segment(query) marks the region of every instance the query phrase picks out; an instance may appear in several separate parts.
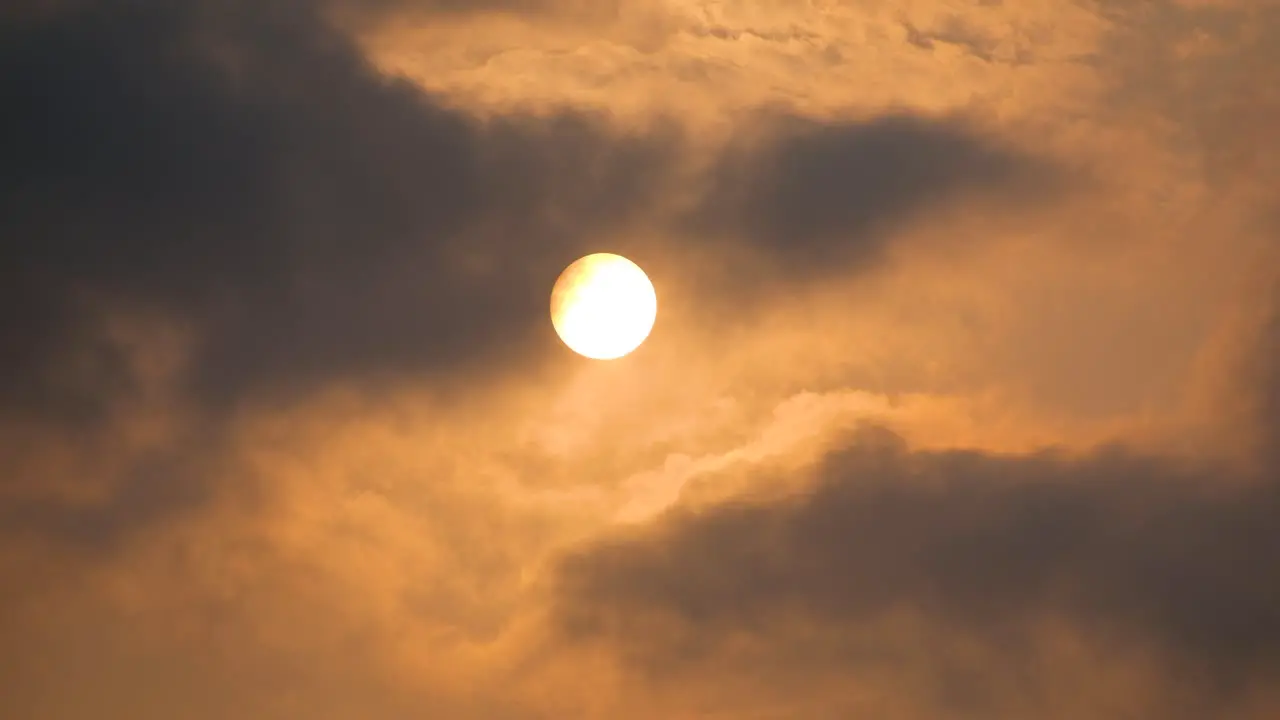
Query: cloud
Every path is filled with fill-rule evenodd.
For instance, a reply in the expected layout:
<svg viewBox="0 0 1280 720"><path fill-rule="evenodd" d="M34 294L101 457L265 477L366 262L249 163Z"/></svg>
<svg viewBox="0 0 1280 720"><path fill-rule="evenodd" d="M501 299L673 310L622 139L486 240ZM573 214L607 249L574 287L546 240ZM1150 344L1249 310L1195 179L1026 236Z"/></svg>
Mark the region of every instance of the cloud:
<svg viewBox="0 0 1280 720"><path fill-rule="evenodd" d="M454 367L530 343L531 329L545 310L544 290L560 268L650 203L673 147L670 137L611 137L590 118L570 112L547 118L513 116L484 124L442 106L412 86L377 75L345 40L287 2L217 14L204 5L107 3L4 29L1 93L6 98L4 198L4 394L8 404L43 409L127 384L127 369L94 327L116 308L158 310L199 333L194 379L208 401L310 386L333 377ZM78 354L90 375L79 387L47 377L52 355Z"/></svg>
<svg viewBox="0 0 1280 720"><path fill-rule="evenodd" d="M1261 331L1258 345L1261 351L1254 354L1255 364L1250 367L1250 375L1263 378L1258 392L1256 412L1261 416L1262 430L1259 435L1262 452L1270 454L1270 465L1280 480L1280 365L1273 362L1269 362L1268 358L1280 358L1280 306L1265 322Z"/></svg>
<svg viewBox="0 0 1280 720"><path fill-rule="evenodd" d="M371 718L935 717L1273 718L1278 592L1264 561L1276 552L1278 410L1273 273L1275 106L1254 80L1276 63L1268 36L1231 13L1052 3L449 2L39 0L0 10L0 17L0 581L0 714L16 717ZM580 363L557 345L544 313L554 275L579 254L602 249L632 255L659 285L660 321L644 348L618 363ZM1094 185L1063 192L1064 168L1085 170ZM890 427L842 435L856 419Z"/></svg>
<svg viewBox="0 0 1280 720"><path fill-rule="evenodd" d="M1268 562L1280 549L1280 465L1271 451L1280 439L1272 395L1279 376L1273 314L1257 333L1241 375L1259 392L1254 423L1263 430L1260 463L1241 469L1209 462L1148 455L1115 444L1076 454L1050 450L1028 454L915 450L893 432L867 424L829 452L815 467L785 470L802 478L756 479L756 483L793 489L783 498L750 494L708 505L686 498L650 526L606 536L567 555L557 570L555 617L563 640L588 647L603 646L658 687L676 688L695 675L713 685L732 682L715 669L776 679L771 688L746 690L741 713L779 701L771 692L818 693L813 704L793 699L779 705L818 716L832 707L904 717L1013 717L1028 712L1087 712L1096 717L1245 717L1268 706L1257 694L1280 676L1280 585ZM1120 688L1108 688L1080 662L1120 679ZM841 689L818 691L827 676L843 678ZM879 699L870 687L895 687L898 695ZM730 474L778 472L738 466ZM1116 710L1117 692L1128 711Z"/></svg>
<svg viewBox="0 0 1280 720"><path fill-rule="evenodd" d="M583 2L579 0L323 0L323 4L347 16L382 17L400 18L427 15L458 15L492 13L507 13L533 15L552 13L561 15L592 16L600 18L615 16L626 3L621 0L605 0L601 2Z"/></svg>
<svg viewBox="0 0 1280 720"><path fill-rule="evenodd" d="M5 29L3 95L7 98L5 200L4 394L9 405L85 414L138 381L103 329L113 312L157 312L193 332L191 383L209 405L293 395L333 380L418 375L490 362L540 346L546 286L569 260L603 244L622 245L637 220L660 209L680 169L675 130L621 136L588 116L566 111L543 117L516 114L481 123L402 82L379 76L350 46L314 17L286 2L222 15L201 6L109 3ZM1027 162L948 125L900 116L866 123L820 124L799 122L764 148L743 149L714 172L707 196L697 201L695 230L753 241L768 261L809 271L876 256L887 239L875 229L967 186L1013 182ZM50 372L57 357L80 358L71 378Z"/></svg>
<svg viewBox="0 0 1280 720"><path fill-rule="evenodd" d="M904 612L919 616L940 648L956 638L967 638L998 658L988 672L1011 676L1019 663L1030 663L1021 681L995 681L973 688L975 707L960 709L959 716L1005 717L1010 696L1054 686L1058 665L1035 641L1043 626L1057 620L1094 643L1148 647L1191 683L1205 677L1212 708L1223 712L1255 683L1273 682L1280 669L1279 587L1265 560L1280 550L1280 535L1272 522L1280 506L1276 484L1225 494L1218 477L1113 450L1074 460L1051 456L1001 457L974 452L909 452L893 437L863 436L825 460L812 493L784 503L730 505L692 514L676 512L643 538L604 542L566 564L560 618L571 638L605 640L623 656L665 679L705 672L717 662L735 663L734 638L745 638L765 672L783 672L798 623L823 628L834 637L864 633L878 637L884 659L811 659L847 671L852 688L882 672L905 674L920 668L897 667L893 658L919 639L879 635L879 625ZM907 691L930 697L954 674L978 671L941 652L927 677ZM956 710L935 696L935 713Z"/></svg>
<svg viewBox="0 0 1280 720"><path fill-rule="evenodd" d="M694 212L707 232L726 240L741 232L765 260L804 270L785 280L800 284L816 267L814 255L842 256L844 240L871 243L868 227L900 218L969 183L996 183L1029 161L993 148L962 127L901 116L871 122L819 123L781 117L784 132L739 149L703 183L686 186L688 138L669 126L631 133L573 109L479 117L448 106L437 96L374 70L346 37L315 14L313 5L279 2L225 6L103 0L15 18L0 29L0 97L11 110L0 122L7 165L0 179L4 259L0 289L0 368L6 540L73 552L77 562L107 562L150 534L174 529L242 493L269 504L272 480L243 469L243 419L341 387L390 388L421 381L454 398L478 397L475 383L493 381L516 365L537 366L552 347L544 316L547 289L565 263L603 244L680 264L678 242L633 240L670 220L673 197L693 196ZM828 181L872 189L865 175L876 163L895 180L865 199L824 187ZM763 297L766 291L741 277L724 289L732 299ZM783 228L800 222L796 244L787 244ZM759 228L736 215L763 211Z"/></svg>
<svg viewBox="0 0 1280 720"><path fill-rule="evenodd" d="M835 272L880 261L893 237L894 224L943 207L948 200L983 190L1002 192L1006 200L1032 198L1037 184L1044 192L1053 173L1052 165L999 146L959 120L935 120L902 113L864 121L822 124L799 120L788 121L764 148L729 148L711 176L709 195L692 218L693 232L748 242L761 250L772 273L796 272L803 277Z"/></svg>

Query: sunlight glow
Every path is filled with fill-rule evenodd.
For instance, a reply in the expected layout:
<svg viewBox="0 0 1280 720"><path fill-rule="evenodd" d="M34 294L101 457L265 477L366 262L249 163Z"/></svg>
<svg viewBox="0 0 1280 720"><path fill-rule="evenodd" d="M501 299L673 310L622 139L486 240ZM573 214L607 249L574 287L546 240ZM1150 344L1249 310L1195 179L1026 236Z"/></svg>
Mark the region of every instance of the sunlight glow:
<svg viewBox="0 0 1280 720"><path fill-rule="evenodd" d="M657 305L656 293L646 274L636 264L621 256L607 253L598 253L581 258L569 266L556 282L551 301L551 314L555 331L569 348L586 357L603 360L619 358L635 350L649 335L656 319Z"/></svg>

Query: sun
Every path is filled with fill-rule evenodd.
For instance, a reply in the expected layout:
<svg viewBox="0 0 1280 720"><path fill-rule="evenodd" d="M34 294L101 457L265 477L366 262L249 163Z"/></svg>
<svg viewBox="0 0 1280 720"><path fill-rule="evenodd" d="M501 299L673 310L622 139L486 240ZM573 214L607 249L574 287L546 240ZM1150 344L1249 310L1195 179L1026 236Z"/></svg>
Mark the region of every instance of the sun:
<svg viewBox="0 0 1280 720"><path fill-rule="evenodd" d="M625 257L608 253L597 253L580 258L565 269L556 282L551 296L551 316L555 330L564 343L575 352L592 359L606 360L620 358L638 348L649 335L656 321L657 299L653 285L641 268Z"/></svg>

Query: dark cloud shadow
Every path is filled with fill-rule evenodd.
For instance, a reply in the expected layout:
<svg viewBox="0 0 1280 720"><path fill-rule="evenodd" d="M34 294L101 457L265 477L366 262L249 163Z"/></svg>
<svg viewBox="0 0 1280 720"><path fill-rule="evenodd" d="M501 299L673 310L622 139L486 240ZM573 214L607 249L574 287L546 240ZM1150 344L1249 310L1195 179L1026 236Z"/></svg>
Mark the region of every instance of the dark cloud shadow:
<svg viewBox="0 0 1280 720"><path fill-rule="evenodd" d="M211 2L101 0L60 4L34 3L0 23L0 335L0 540L12 548L46 544L90 558L117 553L121 544L208 507L212 497L249 492L261 480L228 469L227 416L242 408L296 400L333 383L387 383L425 379L445 393L464 395L487 376L546 357L556 344L546 319L549 289L564 266L636 220L659 194L679 141L675 133L619 134L593 116L571 112L478 119L445 107L421 89L371 69L353 43L316 14L316 3L287 0ZM112 334L121 315L180 329L192 343L173 390L183 409L164 444L143 451L116 445L123 409L147 391L149 366L134 361L138 342ZM83 477L44 477L50 467L77 468L98 455L102 462ZM67 486L101 495L91 502L64 497ZM15 426L44 443L27 447Z"/></svg>
<svg viewBox="0 0 1280 720"><path fill-rule="evenodd" d="M88 415L102 395L128 388L127 367L101 335L102 316L122 308L154 308L195 329L200 340L191 384L210 405L307 388L330 378L421 371L504 361L537 341L534 329L546 310L546 290L564 265L628 222L652 199L672 152L672 136L620 137L589 117L568 113L541 118L513 116L485 124L446 108L407 83L377 75L353 46L297 2L260 3L101 2L0 28L0 152L7 160L0 178L0 308L0 395L7 406ZM77 383L50 376L54 357L78 357Z"/></svg>
<svg viewBox="0 0 1280 720"><path fill-rule="evenodd" d="M192 344L176 392L197 410L208 451L175 448L122 474L118 498L90 512L46 504L22 507L23 527L59 527L71 538L107 545L127 528L198 503L209 494L202 468L217 453L218 417L249 405L288 402L335 383L391 383L414 378L459 396L495 373L536 362L558 347L546 318L549 289L562 268L587 251L620 250L658 271L690 249L627 243L635 226L661 226L667 195L684 175L682 137L674 127L627 135L597 117L572 111L475 118L371 67L351 40L322 16L323 4L288 0L171 3L163 0L98 0L68 3L27 3L40 12L14 13L0 27L0 271L0 419L49 421L77 445L111 422L119 400L141 392L148 380L111 328L120 315L157 318L186 332ZM889 240L877 229L969 187L1003 186L1038 165L980 140L958 124L899 116L839 126L787 119L764 143L737 149L713 170L693 217L697 245L741 244L766 259L772 283L803 283L822 270L866 264ZM705 283L732 305L768 294L756 277L741 273L724 286ZM155 504L133 496L157 491Z"/></svg>
<svg viewBox="0 0 1280 720"><path fill-rule="evenodd" d="M372 70L355 47L303 2L176 3L102 0L0 27L0 150L8 160L0 179L0 338L0 396L8 407L79 419L100 417L106 399L129 391L136 381L103 327L121 309L156 310L194 331L197 341L190 386L210 408L294 395L334 379L370 379L476 370L550 347L544 321L547 289L563 265L644 219L650 222L680 160L676 130L624 136L585 115L509 116L485 122L444 107L420 89ZM763 146L731 152L709 177L708 191L690 220L701 244L741 242L763 253L770 282L802 282L818 272L874 261L889 240L880 229L965 188L1004 186L1038 172L1036 163L987 144L953 123L896 116L862 124L822 125L792 119ZM745 273L721 290L735 302L762 289L758 278Z"/></svg>
<svg viewBox="0 0 1280 720"><path fill-rule="evenodd" d="M850 639L905 608L925 618L938 645L932 692L976 671L1001 676L998 686L972 687L973 717L991 717L1003 701L1054 684L1054 666L1035 656L1033 634L1048 622L1065 622L1076 632L1107 646L1150 649L1174 682L1199 698L1185 717L1220 713L1258 686L1280 679L1280 579L1272 560L1280 555L1280 480L1272 448L1280 442L1273 392L1280 377L1274 321L1263 330L1256 348L1263 373L1250 376L1267 440L1259 472L1136 454L1116 445L1079 457L1053 452L1011 457L974 451L913 451L890 431L865 427L817 467L813 491L781 502L745 501L698 510L676 509L638 533L602 541L566 557L559 573L557 616L566 638L608 641L636 665L660 676L731 658L716 654L732 639L746 637L783 672L797 626L815 627L850 651L843 659L815 652L813 662L852 673L884 671L886 662L860 657ZM946 661L944 647L948 637L974 638L1006 663L983 670Z"/></svg>
<svg viewBox="0 0 1280 720"><path fill-rule="evenodd" d="M746 145L730 149L713 171L706 200L687 218L691 232L711 237L744 239L780 271L805 278L876 264L892 240L894 227L913 216L970 192L997 192L1014 201L1032 200L1058 186L1061 176L1053 166L987 139L959 119L934 119L898 113L864 122L831 124L788 118L772 123L764 148Z"/></svg>
<svg viewBox="0 0 1280 720"><path fill-rule="evenodd" d="M1054 456L996 457L976 452L909 452L892 435L873 433L858 438L822 465L820 487L809 496L782 504L725 506L699 514L673 513L649 537L605 543L569 559L563 569L561 619L570 637L609 638L646 667L674 673L727 638L746 635L779 648L797 619L837 634L869 626L906 607L936 625L939 644L949 635L970 635L1013 656L1041 621L1066 617L1079 632L1131 646L1151 646L1208 679L1215 692L1239 692L1249 680L1280 674L1280 578L1270 567L1280 548L1280 492L1272 485L1237 493L1220 487L1224 478L1113 450L1075 461Z"/></svg>

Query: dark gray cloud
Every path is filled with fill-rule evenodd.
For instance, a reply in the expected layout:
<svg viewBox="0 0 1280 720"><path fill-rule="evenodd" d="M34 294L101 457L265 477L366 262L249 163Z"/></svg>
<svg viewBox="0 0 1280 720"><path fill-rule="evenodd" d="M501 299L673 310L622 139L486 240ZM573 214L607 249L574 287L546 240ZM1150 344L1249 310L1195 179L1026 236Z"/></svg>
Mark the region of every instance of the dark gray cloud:
<svg viewBox="0 0 1280 720"><path fill-rule="evenodd" d="M1081 633L1128 646L1151 646L1208 681L1208 693L1228 697L1260 677L1275 678L1280 669L1280 583L1270 561L1280 553L1280 493L1274 485L1238 493L1221 487L1230 480L1111 450L1077 461L1046 455L1006 459L975 452L910 453L893 440L862 437L824 463L821 486L810 496L783 504L727 506L695 515L675 513L649 538L605 544L566 563L562 620L572 636L610 638L647 666L675 674L731 637L746 634L781 651L791 622L799 617L835 632L869 626L903 608L920 612L934 625L940 652L948 636L969 635L1006 655L1010 671L1040 621L1065 617ZM1004 686L977 713L990 712L1013 694ZM1024 691L1053 678L1031 676ZM965 668L936 667L939 677Z"/></svg>
<svg viewBox="0 0 1280 720"><path fill-rule="evenodd" d="M977 451L912 451L890 431L865 427L815 469L814 491L782 502L744 501L697 510L672 510L651 529L599 543L567 558L560 569L558 618L568 638L608 641L633 662L658 676L677 675L709 660L734 662L728 641L746 636L771 671L784 674L796 668L883 677L901 648L860 649L855 638L905 608L926 618L937 646L928 684L918 689L954 716L1005 717L1015 699L1031 697L1037 711L1059 712L1052 691L1059 667L1036 654L1035 633L1047 623L1061 621L1101 646L1149 649L1160 661L1163 672L1195 700L1176 717L1216 716L1247 698L1251 688L1280 679L1280 576L1272 567L1280 552L1280 473L1271 449L1280 442L1273 392L1280 375L1274 321L1262 332L1257 357L1263 369L1260 419L1267 437L1259 472L1136 454L1116 445L1079 458L1054 452L1002 457ZM1003 661L979 671L946 654L948 638L971 638ZM792 638L799 620L813 625L844 652ZM1140 717L1169 717L1176 700L1171 707L1148 701ZM964 705L947 693L968 676ZM808 643L813 653L794 650L795 642Z"/></svg>
<svg viewBox="0 0 1280 720"><path fill-rule="evenodd" d="M439 106L414 87L376 75L348 42L294 3L208 4L105 2L40 21L11 23L0 29L0 98L7 109L0 130L6 164L0 179L3 244L2 393L7 405L80 407L105 389L129 383L123 363L94 332L101 311L115 307L157 308L197 327L201 337L196 381L207 398L233 398L339 375L452 366L526 346L556 272L607 229L623 227L650 198L670 150L670 137L611 137L588 117L508 118L485 125ZM72 355L84 366L74 382L49 377L50 357Z"/></svg>
<svg viewBox="0 0 1280 720"><path fill-rule="evenodd" d="M748 241L782 272L809 276L879 261L892 238L893 226L966 192L997 190L1013 198L1028 199L1051 188L1056 172L1050 165L986 139L962 121L897 114L859 123L830 125L788 118L775 124L765 148L731 148L711 176L708 196L689 220L696 233Z"/></svg>
<svg viewBox="0 0 1280 720"><path fill-rule="evenodd" d="M190 383L206 402L225 404L303 391L334 378L377 378L484 367L550 342L543 321L547 290L560 267L651 212L678 159L675 131L622 137L591 118L567 112L549 117L511 116L484 123L446 108L410 84L381 76L306 3L175 3L102 1L0 27L0 148L7 160L0 181L0 230L4 235L0 291L0 394L6 405L79 418L95 418L105 399L128 391L137 380L103 331L104 314L124 308L161 312L196 331L198 343ZM873 230L957 189L1009 180L1024 163L947 125L899 116L863 125L831 126L797 123L762 151L737 153L714 174L696 224L705 237L746 238L775 264L780 277L873 256L885 241Z"/></svg>
<svg viewBox="0 0 1280 720"><path fill-rule="evenodd" d="M10 502L0 517L10 532L57 537L77 547L107 549L134 531L202 506L222 440L218 414L242 406L292 400L334 381L378 382L427 377L444 390L463 393L488 372L541 356L556 346L546 320L548 292L559 270L584 252L619 249L659 272L685 249L626 245L627 229L644 222L661 224L662 197L679 173L681 138L674 129L627 136L580 112L474 118L370 67L352 42L318 15L316 3L290 0L174 3L157 0L101 0L71 3L30 3L0 26L0 154L6 159L0 183L0 418L53 421L73 446L102 443L111 408L147 383L108 327L119 312L163 319L189 332L192 345L178 391L212 416L193 420L192 436L89 479L111 489L104 503L71 506L46 493ZM760 147L744 149L714 172L697 218L707 244L745 237L747 249L774 264L777 283L802 282L815 267L857 262L885 240L872 229L970 184L1001 183L1026 162L987 146L955 125L896 117L871 123L834 126L795 122ZM730 304L766 291L743 273L714 288ZM0 487L40 485L20 468L0 478ZM9 450L0 448L5 465L25 468Z"/></svg>
<svg viewBox="0 0 1280 720"><path fill-rule="evenodd" d="M372 381L447 374L441 388L463 394L463 379L551 348L545 317L549 289L559 271L611 230L626 227L657 193L676 141L670 135L620 136L584 115L516 116L483 122L449 109L407 83L379 76L351 43L317 18L311 4L288 2L175 3L103 0L14 16L0 26L0 242L0 489L0 538L6 543L47 542L78 553L109 554L142 532L190 517L220 491L212 483L227 452L221 413L246 404L290 400L335 380ZM149 379L110 332L110 319L118 312L158 318L189 331L194 345L177 391L206 416L180 420L163 448L112 451L116 406L141 392ZM35 421L60 433L49 447L33 444L9 428ZM53 487L95 488L95 502L70 501ZM76 477L48 477L50 454L67 458L60 466ZM110 462L77 468L99 450Z"/></svg>

